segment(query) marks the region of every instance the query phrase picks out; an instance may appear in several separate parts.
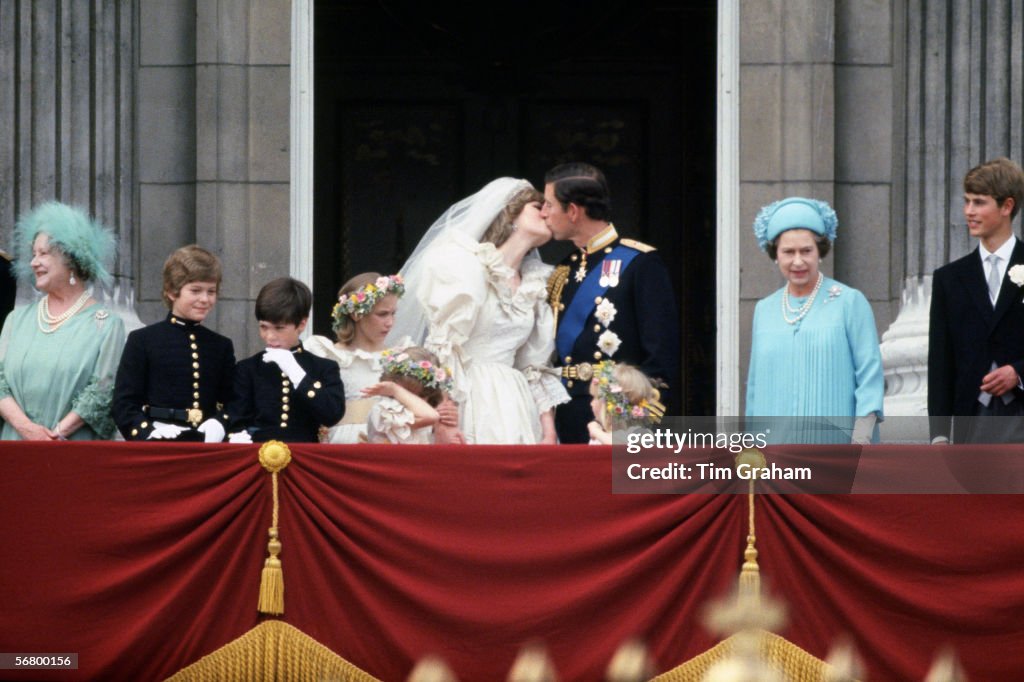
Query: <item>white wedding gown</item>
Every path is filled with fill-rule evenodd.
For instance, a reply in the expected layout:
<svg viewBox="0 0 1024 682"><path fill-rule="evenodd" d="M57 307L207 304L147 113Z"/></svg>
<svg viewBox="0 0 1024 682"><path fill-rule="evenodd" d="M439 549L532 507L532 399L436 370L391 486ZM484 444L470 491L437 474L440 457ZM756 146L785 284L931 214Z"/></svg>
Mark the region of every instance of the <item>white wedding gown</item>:
<svg viewBox="0 0 1024 682"><path fill-rule="evenodd" d="M514 271L505 264L493 244L477 242L457 233L446 243L435 248L425 266L425 275L415 290L429 322L425 347L438 355L442 364L451 368L454 380L453 398L459 405L461 430L470 444L534 444L541 440L540 414L569 398L559 379L537 368L549 366L554 347L553 316L546 298L546 280L552 268L533 256L523 259L520 284L513 292Z"/></svg>

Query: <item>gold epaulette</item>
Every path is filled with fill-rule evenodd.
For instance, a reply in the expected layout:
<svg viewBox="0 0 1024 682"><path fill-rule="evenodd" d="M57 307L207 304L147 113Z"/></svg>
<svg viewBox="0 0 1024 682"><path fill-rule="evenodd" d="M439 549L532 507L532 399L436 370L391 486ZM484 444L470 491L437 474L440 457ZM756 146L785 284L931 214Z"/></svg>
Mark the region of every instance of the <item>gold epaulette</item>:
<svg viewBox="0 0 1024 682"><path fill-rule="evenodd" d="M14 261L13 260L13 257L7 252L3 250L0 250L0 257L10 262Z"/></svg>
<svg viewBox="0 0 1024 682"><path fill-rule="evenodd" d="M646 253L656 250L656 247L633 239L624 238L619 241L624 246L635 249L641 252Z"/></svg>
<svg viewBox="0 0 1024 682"><path fill-rule="evenodd" d="M558 321L558 317L562 307L561 301L563 290L568 280L570 271L570 266L566 265L560 265L555 267L548 279L547 285L548 293L548 300L554 314L555 328L557 329Z"/></svg>
<svg viewBox="0 0 1024 682"><path fill-rule="evenodd" d="M569 276L570 268L568 265L558 265L549 276L547 283L549 305L556 306L561 300L562 292Z"/></svg>

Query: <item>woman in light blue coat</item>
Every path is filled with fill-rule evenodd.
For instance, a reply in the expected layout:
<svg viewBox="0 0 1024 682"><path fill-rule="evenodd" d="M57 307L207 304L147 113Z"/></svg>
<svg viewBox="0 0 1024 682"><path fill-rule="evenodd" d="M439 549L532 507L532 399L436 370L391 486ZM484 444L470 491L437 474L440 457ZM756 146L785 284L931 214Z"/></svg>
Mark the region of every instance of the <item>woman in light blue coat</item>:
<svg viewBox="0 0 1024 682"><path fill-rule="evenodd" d="M836 236L837 220L834 211L823 201L792 196L762 208L753 225L760 246L776 263L786 282L782 288L757 303L753 320L751 356L747 387L746 416L772 419L758 421L760 430L770 429L769 442L866 443L877 437L877 422L883 418L884 381L877 332L871 307L862 292L821 274L820 260L827 255Z"/></svg>

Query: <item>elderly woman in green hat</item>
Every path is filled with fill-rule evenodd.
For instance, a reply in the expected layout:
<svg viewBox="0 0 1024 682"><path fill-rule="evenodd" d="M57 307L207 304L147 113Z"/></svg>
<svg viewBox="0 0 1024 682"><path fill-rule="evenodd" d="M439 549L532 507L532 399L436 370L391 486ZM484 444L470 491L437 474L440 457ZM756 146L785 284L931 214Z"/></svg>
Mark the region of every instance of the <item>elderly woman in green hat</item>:
<svg viewBox="0 0 1024 682"><path fill-rule="evenodd" d="M115 245L114 235L79 209L57 202L46 202L23 215L15 227L15 271L21 281L32 284L42 295L37 301L15 308L8 316L0 333L0 414L4 421L0 439L13 440L109 439L116 433L110 409L114 378L126 336L122 320L93 298L91 284L111 280L105 264L113 257Z"/></svg>
<svg viewBox="0 0 1024 682"><path fill-rule="evenodd" d="M871 307L861 292L824 275L819 268L837 234L837 215L825 201L791 196L762 208L755 220L754 231L761 249L776 263L785 282L782 288L758 302L754 313L751 356L747 387L746 416L796 418L773 421L771 442L869 442L883 413L884 380L877 333Z"/></svg>

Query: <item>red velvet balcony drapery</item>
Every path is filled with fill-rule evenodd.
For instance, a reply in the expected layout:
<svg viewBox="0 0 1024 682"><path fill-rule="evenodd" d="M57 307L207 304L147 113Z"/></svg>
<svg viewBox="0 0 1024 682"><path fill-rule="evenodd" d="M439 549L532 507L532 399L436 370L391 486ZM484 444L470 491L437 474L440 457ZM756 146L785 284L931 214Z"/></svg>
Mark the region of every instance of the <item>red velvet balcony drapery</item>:
<svg viewBox="0 0 1024 682"><path fill-rule="evenodd" d="M747 501L743 495L612 495L610 451L584 447L418 447L294 445L292 463L280 476L280 525L285 586L285 620L383 681L403 679L415 661L429 652L443 656L464 681L502 679L522 642L542 638L564 680L598 680L614 649L628 636L644 636L663 670L678 664L715 644L700 622L702 607L733 585L745 545ZM162 679L245 633L262 620L255 608L271 513L270 477L257 463L257 446L107 443L17 444L0 444L0 513L5 551L0 556L0 652L78 652L78 671L0 671L0 679ZM785 637L822 658L840 633L849 633L869 666L869 680L920 679L940 646L953 644L972 679L1019 680L1024 659L1024 496L794 495L757 497L757 539L762 576L790 608Z"/></svg>

